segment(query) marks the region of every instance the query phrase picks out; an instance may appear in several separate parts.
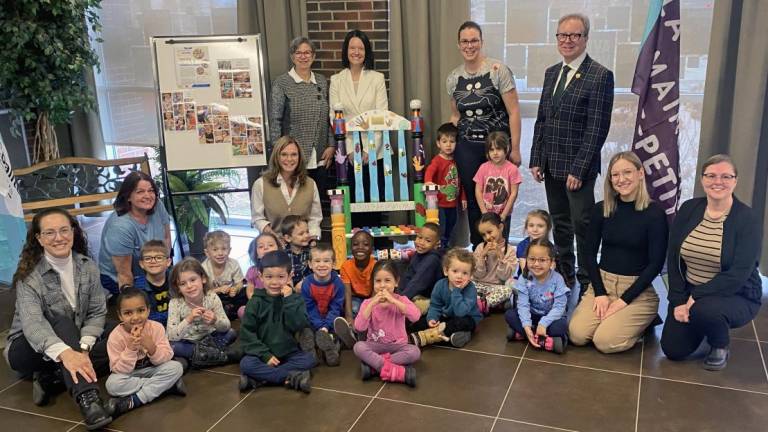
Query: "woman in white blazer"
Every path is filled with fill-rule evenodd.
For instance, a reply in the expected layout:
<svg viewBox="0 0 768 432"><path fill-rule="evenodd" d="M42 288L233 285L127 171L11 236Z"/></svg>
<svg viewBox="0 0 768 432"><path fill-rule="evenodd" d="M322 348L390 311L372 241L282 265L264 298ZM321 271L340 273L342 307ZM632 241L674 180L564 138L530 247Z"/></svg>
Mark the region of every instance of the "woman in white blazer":
<svg viewBox="0 0 768 432"><path fill-rule="evenodd" d="M342 64L345 68L331 77L329 92L330 118L334 119L334 107L338 104L342 105L345 119L350 119L366 111L375 109L388 110L388 101L384 75L373 70L374 64L374 56L371 44L366 34L356 29L347 33L342 48ZM381 219L378 214L369 214L356 223L364 223L368 226L379 226ZM367 134L362 134L363 163L367 165L368 157L368 141ZM348 134L346 142L346 151L352 161L354 149L352 137ZM366 201L370 203L368 170L363 170ZM382 159L383 154L381 139L377 137L376 148L376 160ZM380 201L384 201L383 190L383 170L379 169ZM351 190L350 194L354 197L354 170L348 169Z"/></svg>

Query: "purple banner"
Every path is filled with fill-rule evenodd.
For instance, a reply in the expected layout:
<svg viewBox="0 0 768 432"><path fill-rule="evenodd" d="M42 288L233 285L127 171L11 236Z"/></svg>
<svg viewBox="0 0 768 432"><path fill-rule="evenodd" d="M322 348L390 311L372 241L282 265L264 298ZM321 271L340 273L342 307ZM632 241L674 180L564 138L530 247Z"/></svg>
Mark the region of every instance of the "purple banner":
<svg viewBox="0 0 768 432"><path fill-rule="evenodd" d="M646 176L646 183L652 198L662 206L671 220L679 205L680 191L678 134L680 47L680 0L658 0L650 2L648 24L636 67L632 88L632 92L640 96L632 149L642 161Z"/></svg>

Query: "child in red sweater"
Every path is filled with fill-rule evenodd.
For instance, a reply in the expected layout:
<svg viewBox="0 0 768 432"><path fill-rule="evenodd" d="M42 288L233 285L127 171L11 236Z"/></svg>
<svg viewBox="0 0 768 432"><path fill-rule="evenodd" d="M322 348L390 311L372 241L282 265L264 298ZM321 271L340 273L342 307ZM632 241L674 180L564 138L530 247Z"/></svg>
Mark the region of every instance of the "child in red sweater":
<svg viewBox="0 0 768 432"><path fill-rule="evenodd" d="M438 128L436 144L440 153L434 157L427 168L425 174L425 184L437 184L440 188L438 194L439 222L441 229L441 247L448 247L452 231L457 221L458 203L460 199L462 208L466 211L467 205L465 191L461 188L455 161L453 155L455 149L458 130L452 123L445 123Z"/></svg>

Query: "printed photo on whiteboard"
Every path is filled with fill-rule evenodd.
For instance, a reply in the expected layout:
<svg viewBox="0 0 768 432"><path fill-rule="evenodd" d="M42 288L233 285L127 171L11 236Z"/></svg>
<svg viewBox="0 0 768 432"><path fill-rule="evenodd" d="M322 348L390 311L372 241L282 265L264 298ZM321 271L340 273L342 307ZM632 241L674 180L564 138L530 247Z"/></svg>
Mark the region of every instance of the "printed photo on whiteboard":
<svg viewBox="0 0 768 432"><path fill-rule="evenodd" d="M170 111L172 108L172 94L170 93L162 93L161 102L161 106L163 111Z"/></svg>
<svg viewBox="0 0 768 432"><path fill-rule="evenodd" d="M248 156L248 151L246 139L241 137L232 137L232 152L233 156Z"/></svg>
<svg viewBox="0 0 768 432"><path fill-rule="evenodd" d="M175 130L175 124L172 110L168 111L164 111L163 114L163 120L164 130L168 131L172 131Z"/></svg>
<svg viewBox="0 0 768 432"><path fill-rule="evenodd" d="M199 144L214 144L214 133L212 124L198 124L198 140Z"/></svg>
<svg viewBox="0 0 768 432"><path fill-rule="evenodd" d="M174 104L177 103L182 103L184 100L184 96L183 92L173 92L172 95L172 101Z"/></svg>
<svg viewBox="0 0 768 432"><path fill-rule="evenodd" d="M214 130L214 143L230 143L231 141L231 137L228 129L226 130Z"/></svg>
<svg viewBox="0 0 768 432"><path fill-rule="evenodd" d="M220 80L221 92L221 99L234 99L234 86L232 80Z"/></svg>
<svg viewBox="0 0 768 432"><path fill-rule="evenodd" d="M213 113L213 115L228 115L229 111L229 107L225 105L221 104L217 104L215 103L210 105Z"/></svg>
<svg viewBox="0 0 768 432"><path fill-rule="evenodd" d="M185 120L183 115L181 116L175 117L175 130L178 131L182 131L186 130Z"/></svg>
<svg viewBox="0 0 768 432"><path fill-rule="evenodd" d="M175 48L177 82L178 86L184 88L193 88L210 87L211 83L211 68L208 47L204 46L183 46Z"/></svg>
<svg viewBox="0 0 768 432"><path fill-rule="evenodd" d="M197 122L196 121L196 112L193 104L191 109L187 109L186 114L186 122L187 130L195 130Z"/></svg>

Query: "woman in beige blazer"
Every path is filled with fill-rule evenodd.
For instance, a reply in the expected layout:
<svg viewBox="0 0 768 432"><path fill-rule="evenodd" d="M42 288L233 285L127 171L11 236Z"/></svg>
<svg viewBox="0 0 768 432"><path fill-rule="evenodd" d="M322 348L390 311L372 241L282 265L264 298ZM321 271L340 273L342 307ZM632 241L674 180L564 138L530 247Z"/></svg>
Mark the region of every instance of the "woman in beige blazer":
<svg viewBox="0 0 768 432"><path fill-rule="evenodd" d="M375 109L388 110L388 101L384 75L379 72L373 70L374 62L374 56L370 41L365 33L355 29L347 33L342 48L342 64L345 68L331 77L329 92L330 118L334 118L334 108L338 103L343 107L344 117L348 120L366 111ZM364 223L368 226L379 226L381 219L377 214L370 214L360 218L356 223ZM368 163L368 139L367 134L362 134L363 161L364 165ZM353 157L354 147L351 134L347 134L346 149L350 162ZM366 202L370 202L368 171L363 169ZM380 201L384 201L383 190L383 169L378 169ZM383 152L381 140L377 136L376 149L376 156L377 160L382 158ZM354 170L348 169L351 189L350 194L354 197Z"/></svg>

